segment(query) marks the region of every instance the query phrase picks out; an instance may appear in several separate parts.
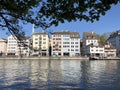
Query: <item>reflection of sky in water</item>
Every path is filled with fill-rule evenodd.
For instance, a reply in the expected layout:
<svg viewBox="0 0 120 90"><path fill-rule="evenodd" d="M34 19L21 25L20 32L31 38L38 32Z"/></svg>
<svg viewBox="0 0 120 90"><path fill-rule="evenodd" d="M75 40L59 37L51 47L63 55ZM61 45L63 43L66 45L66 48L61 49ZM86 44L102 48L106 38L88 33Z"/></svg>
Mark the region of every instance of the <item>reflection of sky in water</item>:
<svg viewBox="0 0 120 90"><path fill-rule="evenodd" d="M29 89L52 90L61 89L65 90L67 89L70 90L80 90L78 89L87 90L120 90L120 69L119 71L120 65L120 61L90 61L68 60L0 60L0 90L4 88L5 89L14 90L19 89L22 90Z"/></svg>

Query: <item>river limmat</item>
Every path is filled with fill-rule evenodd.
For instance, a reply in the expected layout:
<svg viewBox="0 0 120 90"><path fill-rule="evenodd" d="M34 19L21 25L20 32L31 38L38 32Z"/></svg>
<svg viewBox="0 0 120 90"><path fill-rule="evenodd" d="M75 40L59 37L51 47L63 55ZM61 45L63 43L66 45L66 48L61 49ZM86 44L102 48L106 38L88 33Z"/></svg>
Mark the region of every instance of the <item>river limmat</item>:
<svg viewBox="0 0 120 90"><path fill-rule="evenodd" d="M30 60L22 60L18 59L20 60L0 60L0 90L120 90L120 69L119 71L120 65L120 61L118 60L100 60L94 61L74 60Z"/></svg>

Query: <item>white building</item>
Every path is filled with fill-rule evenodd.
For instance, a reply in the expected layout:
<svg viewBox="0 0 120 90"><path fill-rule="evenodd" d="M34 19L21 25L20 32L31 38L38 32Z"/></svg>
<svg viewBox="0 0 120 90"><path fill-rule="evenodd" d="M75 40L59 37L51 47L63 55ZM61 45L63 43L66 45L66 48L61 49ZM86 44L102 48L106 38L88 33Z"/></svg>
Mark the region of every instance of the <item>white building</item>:
<svg viewBox="0 0 120 90"><path fill-rule="evenodd" d="M103 58L104 56L104 47L99 45L95 45L91 44L93 45L88 45L86 48L86 55L92 57L98 57Z"/></svg>
<svg viewBox="0 0 120 90"><path fill-rule="evenodd" d="M108 40L117 50L117 56L120 56L120 30L117 31L112 33L108 39Z"/></svg>
<svg viewBox="0 0 120 90"><path fill-rule="evenodd" d="M94 44L96 47L98 44L97 34L93 32L84 32L83 35L83 42L82 40L83 44L82 47L83 45L82 49L83 53L82 51L82 55L87 55L88 52L85 52L88 50L86 50L88 46L89 45Z"/></svg>
<svg viewBox="0 0 120 90"><path fill-rule="evenodd" d="M2 38L0 38L0 56L6 55L7 51L7 40Z"/></svg>
<svg viewBox="0 0 120 90"><path fill-rule="evenodd" d="M30 50L29 45L30 47L30 38L28 37L26 37L23 39L21 41L16 38L16 36L11 35L8 37L7 50L7 55L11 55L20 56L20 55L25 56L29 56Z"/></svg>
<svg viewBox="0 0 120 90"><path fill-rule="evenodd" d="M61 32L54 32L52 35L52 55L63 56L76 56L80 55L80 36L78 32L74 32L65 31Z"/></svg>
<svg viewBox="0 0 120 90"><path fill-rule="evenodd" d="M21 43L20 41L18 42L19 54L23 56L30 56L31 51L30 48L31 43L30 38L29 36L25 36L24 39L21 40Z"/></svg>
<svg viewBox="0 0 120 90"><path fill-rule="evenodd" d="M19 50L17 41L18 41L16 37L11 35L10 35L7 40L8 40L7 47L7 55L14 55L18 56L19 54Z"/></svg>

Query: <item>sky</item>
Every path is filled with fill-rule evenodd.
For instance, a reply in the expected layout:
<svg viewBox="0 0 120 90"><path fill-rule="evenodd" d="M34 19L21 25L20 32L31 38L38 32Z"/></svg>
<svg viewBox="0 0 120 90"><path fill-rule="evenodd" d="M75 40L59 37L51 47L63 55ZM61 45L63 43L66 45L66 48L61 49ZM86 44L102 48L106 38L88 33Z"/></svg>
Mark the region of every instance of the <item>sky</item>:
<svg viewBox="0 0 120 90"><path fill-rule="evenodd" d="M53 26L51 26L51 27L47 29L47 31L51 30L52 31L64 31L66 30L79 32L80 36L81 39L82 37L83 32L88 32L92 31L98 34L102 34L106 32L113 32L119 30L120 30L120 4L113 6L112 7L109 11L107 11L105 16L101 16L99 21L95 21L94 23L82 21L70 22L66 22L62 24L60 23L57 27ZM27 25L23 27L25 28L23 28L25 31L26 35L31 36L32 32L32 25L30 24ZM6 38L9 36L5 33L9 31L5 30L0 30L0 38ZM40 32L42 31L41 28L39 28L34 31L36 32Z"/></svg>

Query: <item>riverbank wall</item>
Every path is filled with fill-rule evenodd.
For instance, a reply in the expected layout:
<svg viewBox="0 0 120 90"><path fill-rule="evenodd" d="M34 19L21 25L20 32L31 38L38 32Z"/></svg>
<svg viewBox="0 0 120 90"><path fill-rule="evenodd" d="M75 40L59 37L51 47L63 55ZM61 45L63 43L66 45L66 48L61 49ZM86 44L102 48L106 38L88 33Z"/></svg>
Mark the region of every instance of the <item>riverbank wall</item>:
<svg viewBox="0 0 120 90"><path fill-rule="evenodd" d="M0 57L0 60L4 60L2 59L7 60L12 60L16 59L27 60L33 60L37 59L42 60L89 60L89 57Z"/></svg>

